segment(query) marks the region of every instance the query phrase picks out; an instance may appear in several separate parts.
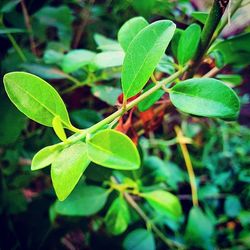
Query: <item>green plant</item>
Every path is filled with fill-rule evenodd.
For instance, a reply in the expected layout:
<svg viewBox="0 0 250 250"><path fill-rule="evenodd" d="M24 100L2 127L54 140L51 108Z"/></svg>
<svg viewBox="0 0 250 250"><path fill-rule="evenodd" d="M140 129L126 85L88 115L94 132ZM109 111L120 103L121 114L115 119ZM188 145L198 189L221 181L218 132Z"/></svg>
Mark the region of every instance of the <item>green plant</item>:
<svg viewBox="0 0 250 250"><path fill-rule="evenodd" d="M214 1L214 5L202 30L199 24L192 24L182 32L177 31L173 22L168 20L157 21L150 24L142 17L133 18L125 23L117 34L119 43L98 35L94 36L103 52L97 54L87 50L73 50L64 55L48 49L43 58L48 63L53 63L61 67L63 71L48 71L46 67L37 68L56 77L63 77L75 84L64 92L66 93L84 85L90 85L94 93L99 88L92 83L107 77L113 78L113 71L110 75L105 72L106 68L115 68L115 73L121 72L121 80L123 99L121 106L117 111L91 126L85 129L74 127L70 121L66 106L55 89L39 77L29 73L21 72L15 72L7 73L4 77L4 86L9 97L16 107L29 118L45 126L52 127L61 142L43 148L34 156L31 166L32 170L38 170L51 165L51 177L56 194L59 200L51 207L51 219L56 213L68 216L87 216L95 214L103 208L111 191L116 190L120 195L114 199L104 219L108 232L117 235L123 233L127 228L131 220L128 204L144 219L148 228L153 230L165 244L171 247L184 247L181 243L168 239L132 198L134 196L146 200L151 209L173 221L173 227L178 227L183 215L182 209L178 197L159 187L149 190L136 178L124 177L122 173L114 171L109 181L104 182L104 188L93 186L84 186L76 185L88 167L95 168L101 172L100 166L117 170L130 170L135 177L141 164L139 152L129 137L115 129L119 119L125 115L128 111L136 107L141 111L146 111L166 93L175 107L180 111L191 115L232 120L237 118L240 107L239 99L233 90L220 80L209 78L192 78L193 75L206 52L224 51L226 55L227 45L219 43L212 47L213 36L221 27L217 27L228 1ZM199 218L208 225L205 233L195 235L198 241L205 236L211 237L213 229L204 213L198 206L198 200L195 179L189 154L185 145L190 141L180 133L180 129L176 126L177 140L173 143L179 143L187 166L190 179L194 207L190 213L185 234L188 243ZM125 248L130 249L129 242L136 237L144 237L153 250L155 244L151 232L140 229L136 229L142 231L130 233L124 243ZM164 62L170 67L172 71L169 77L156 78L154 74L155 69L160 67ZM82 81L77 80L73 75L84 68L88 76ZM176 62L164 53L170 43ZM82 202L78 203L80 199L86 199L87 206L81 207ZM45 12L54 13L53 8L47 8ZM68 11L64 8L59 8L63 13ZM225 64L230 62L225 55ZM63 29L62 33L71 31ZM27 69L33 66L26 64ZM61 25L55 25L59 30ZM189 38L194 31L195 35ZM99 76L99 70L103 70Z"/></svg>

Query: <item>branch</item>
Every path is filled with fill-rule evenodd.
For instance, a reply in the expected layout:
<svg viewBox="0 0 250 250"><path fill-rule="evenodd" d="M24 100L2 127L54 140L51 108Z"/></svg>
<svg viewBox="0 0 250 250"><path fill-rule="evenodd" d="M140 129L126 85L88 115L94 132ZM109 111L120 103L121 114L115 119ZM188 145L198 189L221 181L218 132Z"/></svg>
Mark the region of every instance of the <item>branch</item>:
<svg viewBox="0 0 250 250"><path fill-rule="evenodd" d="M35 42L34 40L32 28L29 15L26 7L25 2L24 0L21 0L21 4L22 10L24 16L25 24L29 34L30 45L32 53L36 56L37 56L37 54Z"/></svg>
<svg viewBox="0 0 250 250"><path fill-rule="evenodd" d="M192 77L200 64L204 55L205 55L208 48L211 43L213 36L218 25L222 17L229 2L229 0L214 0L212 7L201 34L201 38L199 46L195 55L193 59L190 63L189 68L187 72L184 76L184 80L185 79Z"/></svg>

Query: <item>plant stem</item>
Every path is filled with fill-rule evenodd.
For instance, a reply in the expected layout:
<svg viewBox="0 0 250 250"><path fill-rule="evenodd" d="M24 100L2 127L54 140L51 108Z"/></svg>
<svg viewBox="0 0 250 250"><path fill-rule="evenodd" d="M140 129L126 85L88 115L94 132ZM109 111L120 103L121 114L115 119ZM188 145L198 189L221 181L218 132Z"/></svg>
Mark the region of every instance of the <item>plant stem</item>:
<svg viewBox="0 0 250 250"><path fill-rule="evenodd" d="M142 94L138 97L129 103L125 106L115 112L101 121L97 123L91 127L85 130L83 130L83 132L78 135L73 137L69 142L73 143L80 140L85 138L86 134L90 134L95 132L111 122L118 117L119 117L127 111L131 109L135 106L141 101L143 100L156 91L166 84L170 83L172 82L182 74L187 68L187 66L186 66L167 78L159 82L154 86L150 89Z"/></svg>
<svg viewBox="0 0 250 250"><path fill-rule="evenodd" d="M194 57L190 63L190 66L184 77L184 79L190 78L194 75L195 71L200 64L204 55L209 47L210 44L215 31L229 2L229 0L214 0L212 7L201 34L201 37L199 46Z"/></svg>
<svg viewBox="0 0 250 250"><path fill-rule="evenodd" d="M218 27L214 33L211 43L211 45L222 31L227 24L228 23L228 19L225 17L223 17L221 21L221 22ZM240 8L243 1L244 0L237 0L239 1L233 2L231 5L230 14L231 18L239 8Z"/></svg>
<svg viewBox="0 0 250 250"><path fill-rule="evenodd" d="M16 51L22 61L25 62L27 61L27 59L24 54L22 50L17 43L13 36L9 33L6 34L12 45Z"/></svg>
<svg viewBox="0 0 250 250"><path fill-rule="evenodd" d="M194 171L192 165L192 164L188 150L185 142L183 142L183 137L184 139L181 129L177 126L174 128L177 136L177 139L180 145L181 149L185 162L187 169L187 170L189 176L191 189L193 206L199 206L198 199L197 188L196 184Z"/></svg>
<svg viewBox="0 0 250 250"><path fill-rule="evenodd" d="M172 249L175 248L176 248L180 249L184 247L179 243L173 241L165 237L165 236L158 228L150 219L145 213L139 206L135 201L131 195L127 192L126 191L122 193L124 197L128 203L139 215L145 222L146 225L149 225L154 232L166 245ZM117 184L119 184L115 177L111 177L113 182Z"/></svg>

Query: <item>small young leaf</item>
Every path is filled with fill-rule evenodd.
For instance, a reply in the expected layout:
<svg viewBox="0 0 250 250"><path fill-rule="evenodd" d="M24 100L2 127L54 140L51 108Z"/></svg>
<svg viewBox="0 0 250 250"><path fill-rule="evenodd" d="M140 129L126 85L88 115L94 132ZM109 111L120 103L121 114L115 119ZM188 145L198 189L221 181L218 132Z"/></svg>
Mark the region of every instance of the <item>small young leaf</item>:
<svg viewBox="0 0 250 250"><path fill-rule="evenodd" d="M114 235L118 235L124 232L127 228L130 221L130 214L128 206L122 195L120 196L114 200L105 217L105 222L107 229L110 233Z"/></svg>
<svg viewBox="0 0 250 250"><path fill-rule="evenodd" d="M54 88L42 79L36 76L29 73L21 72L12 72L6 74L3 79L5 88L8 95L10 99L18 109L28 117L33 120L37 122L46 126L52 127L52 121L57 114L59 116L64 127L68 128L72 127L69 118L64 102Z"/></svg>
<svg viewBox="0 0 250 250"><path fill-rule="evenodd" d="M126 237L123 243L123 246L125 250L154 250L156 249L154 237L151 231L146 230L146 229L139 228L129 233Z"/></svg>
<svg viewBox="0 0 250 250"><path fill-rule="evenodd" d="M184 30L177 28L176 28L173 38L172 38L170 46L171 46L171 50L175 58L177 58L178 49L178 45L181 37L184 31Z"/></svg>
<svg viewBox="0 0 250 250"><path fill-rule="evenodd" d="M52 125L55 132L59 139L63 141L66 141L67 139L63 126L61 122L61 120L59 116L55 116L52 122Z"/></svg>
<svg viewBox="0 0 250 250"><path fill-rule="evenodd" d="M107 129L96 133L94 136L87 141L87 147L88 155L89 159L95 163L105 167L123 170L132 170L140 168L140 157L136 147L130 139L130 138L120 132L111 129Z"/></svg>
<svg viewBox="0 0 250 250"><path fill-rule="evenodd" d="M239 111L240 106L239 99L233 90L225 85L224 83L218 80L210 78L194 78L181 82L177 84L171 89L170 94L170 98L174 106L175 106L182 111L191 114L200 116L211 117L226 119L233 119L237 118Z"/></svg>
<svg viewBox="0 0 250 250"><path fill-rule="evenodd" d="M139 101L138 107L139 111L143 112L144 111L148 110L151 106L161 98L165 92L164 90L160 89L156 91L151 94L143 100L140 103ZM154 84L151 84L149 85L145 88L143 92L147 91L148 90L154 86Z"/></svg>
<svg viewBox="0 0 250 250"><path fill-rule="evenodd" d="M151 206L157 211L162 214L175 220L179 220L182 215L182 210L181 205L177 197L174 195L168 192L161 190L156 190L154 191L153 191L141 194L142 197L146 199Z"/></svg>
<svg viewBox="0 0 250 250"><path fill-rule="evenodd" d="M63 150L53 162L51 168L51 176L53 185L58 198L61 201L65 200L72 191L90 162L87 156L86 144L82 142L77 142L79 143L74 144Z"/></svg>
<svg viewBox="0 0 250 250"><path fill-rule="evenodd" d="M198 47L200 39L201 29L199 25L195 24L191 24L182 34L179 41L177 55L178 61L180 65L183 65L189 61L194 55Z"/></svg>
<svg viewBox="0 0 250 250"><path fill-rule="evenodd" d="M133 39L138 33L140 31L148 25L148 22L142 17L136 17L132 18L123 24L118 33L118 40L125 52L127 49L129 45Z"/></svg>
<svg viewBox="0 0 250 250"><path fill-rule="evenodd" d="M38 152L35 155L32 160L31 169L32 170L36 170L49 166L58 156L62 150L65 146L63 143L59 143L51 146L48 146L42 149Z"/></svg>
<svg viewBox="0 0 250 250"><path fill-rule="evenodd" d="M135 95L141 91L152 74L157 65L162 57L174 33L175 29L175 24L170 21L164 20L155 22L149 25L140 31L135 37L130 44L126 53L123 65L122 74L121 80L122 84L123 91L125 98L129 98Z"/></svg>
<svg viewBox="0 0 250 250"><path fill-rule="evenodd" d="M97 45L98 45L97 49L99 49L103 51L121 51L122 49L120 45L117 41L106 37L100 34L96 33L94 35L94 39Z"/></svg>
<svg viewBox="0 0 250 250"><path fill-rule="evenodd" d="M211 222L207 216L203 212L199 207L193 207L190 212L188 218L187 226L185 232L185 239L187 243L193 246L201 247L205 249L213 249L211 245L212 235L214 230Z"/></svg>
<svg viewBox="0 0 250 250"><path fill-rule="evenodd" d="M108 190L105 189L97 186L91 186L77 185L76 187L67 199L63 201L56 201L55 206L55 211L59 214L69 216L89 216L95 214L103 208L107 200L109 194Z"/></svg>
<svg viewBox="0 0 250 250"><path fill-rule="evenodd" d="M62 63L62 68L64 72L69 73L73 72L81 68L86 65L91 63L96 55L97 54L93 52L88 50L80 49L78 50L72 50L64 56Z"/></svg>

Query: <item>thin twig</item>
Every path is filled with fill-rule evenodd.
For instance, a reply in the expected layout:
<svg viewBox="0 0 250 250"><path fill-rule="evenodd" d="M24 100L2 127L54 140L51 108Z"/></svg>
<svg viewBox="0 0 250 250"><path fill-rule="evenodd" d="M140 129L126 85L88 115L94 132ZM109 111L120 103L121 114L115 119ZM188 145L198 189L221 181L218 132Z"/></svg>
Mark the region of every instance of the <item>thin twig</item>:
<svg viewBox="0 0 250 250"><path fill-rule="evenodd" d="M123 195L126 200L130 206L134 209L145 222L145 224L151 228L154 232L166 245L172 249L174 248L177 249L184 249L184 246L181 244L177 242L171 240L165 237L165 236L158 228L150 219L145 213L139 206L135 201L132 196L128 193L127 192L123 192ZM111 177L113 182L114 182L117 184L119 184L115 177Z"/></svg>
<svg viewBox="0 0 250 250"><path fill-rule="evenodd" d="M192 194L192 198L193 206L197 206L199 205L198 200L197 186L196 185L195 176L192 164L190 157L185 141L182 140L183 136L181 129L177 126L174 127L177 137L177 139L180 145L182 153L184 158L188 173L190 181L191 190Z"/></svg>
<svg viewBox="0 0 250 250"><path fill-rule="evenodd" d="M80 24L78 28L77 29L77 30L73 44L73 48L77 48L80 42L81 38L88 23L90 15L90 10L86 8L84 8L81 13L81 17L82 19ZM93 5L95 1L96 0L90 0L89 3L89 5Z"/></svg>
<svg viewBox="0 0 250 250"><path fill-rule="evenodd" d="M25 24L29 34L30 45L32 53L36 56L37 56L37 54L35 42L34 40L32 28L30 19L25 2L24 0L21 0L21 4L22 10L24 16Z"/></svg>

